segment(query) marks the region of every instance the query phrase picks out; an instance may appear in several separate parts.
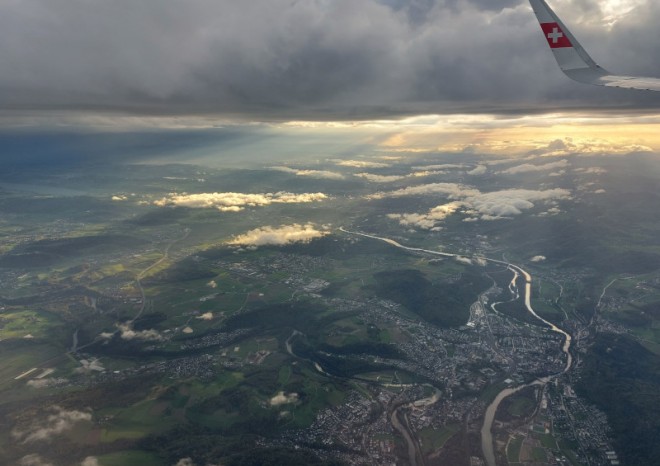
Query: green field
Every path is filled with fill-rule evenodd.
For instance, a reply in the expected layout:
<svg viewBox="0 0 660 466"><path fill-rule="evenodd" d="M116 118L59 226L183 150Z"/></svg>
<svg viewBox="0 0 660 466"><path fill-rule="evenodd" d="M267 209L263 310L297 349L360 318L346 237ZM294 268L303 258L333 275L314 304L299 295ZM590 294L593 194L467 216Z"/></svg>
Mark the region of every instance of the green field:
<svg viewBox="0 0 660 466"><path fill-rule="evenodd" d="M62 334L64 324L57 316L47 312L31 310L7 310L0 313L0 340L27 338L52 339L54 335L58 336Z"/></svg>
<svg viewBox="0 0 660 466"><path fill-rule="evenodd" d="M424 428L417 433L423 453L427 455L443 447L446 442L459 431L461 427L460 424L450 424L440 429Z"/></svg>
<svg viewBox="0 0 660 466"><path fill-rule="evenodd" d="M507 460L511 463L518 463L519 461L520 453L522 445L525 439L524 437L516 436L511 439L507 445L506 456L507 454Z"/></svg>
<svg viewBox="0 0 660 466"><path fill-rule="evenodd" d="M532 450L532 457L533 461L546 462L547 460L547 453L545 449L541 447L533 447Z"/></svg>
<svg viewBox="0 0 660 466"><path fill-rule="evenodd" d="M163 466L164 464L163 460L152 454L141 451L121 451L119 452L103 455L97 457L98 463L102 466Z"/></svg>

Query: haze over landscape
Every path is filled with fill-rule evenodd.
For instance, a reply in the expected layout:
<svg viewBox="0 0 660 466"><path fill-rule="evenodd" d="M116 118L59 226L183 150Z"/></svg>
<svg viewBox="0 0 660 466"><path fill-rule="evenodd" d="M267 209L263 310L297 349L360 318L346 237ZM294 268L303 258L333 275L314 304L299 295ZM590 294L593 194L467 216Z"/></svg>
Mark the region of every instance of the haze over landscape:
<svg viewBox="0 0 660 466"><path fill-rule="evenodd" d="M647 465L660 464L660 242L660 95L629 90L592 88L568 80L554 64L527 0L312 0L188 1L11 0L0 2L0 350L0 463L25 466L212 465ZM555 0L551 4L602 66L639 75L659 76L660 4L644 0Z"/></svg>

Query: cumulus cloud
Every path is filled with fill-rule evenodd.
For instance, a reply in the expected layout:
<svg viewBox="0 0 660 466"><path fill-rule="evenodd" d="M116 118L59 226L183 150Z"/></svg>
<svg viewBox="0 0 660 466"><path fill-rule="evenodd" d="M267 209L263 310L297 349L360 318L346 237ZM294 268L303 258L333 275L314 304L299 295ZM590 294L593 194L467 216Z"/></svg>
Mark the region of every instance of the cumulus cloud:
<svg viewBox="0 0 660 466"><path fill-rule="evenodd" d="M92 417L91 413L87 411L67 410L59 406L54 406L48 411L52 412L44 419L34 421L28 428L14 428L11 433L14 439L23 443L27 443L41 441L49 441L52 437L63 433L72 429L78 423L91 421Z"/></svg>
<svg viewBox="0 0 660 466"><path fill-rule="evenodd" d="M569 190L558 188L553 189L543 190L512 189L480 194L475 196L471 196L467 201L475 210L481 214L481 218L485 220L493 220L505 217L519 215L524 211L534 207L534 202L539 202L557 199L569 199L571 194Z"/></svg>
<svg viewBox="0 0 660 466"><path fill-rule="evenodd" d="M606 193L606 190L601 188L602 189L598 189L594 191L594 194L602 194Z"/></svg>
<svg viewBox="0 0 660 466"><path fill-rule="evenodd" d="M414 171L408 174L404 175L383 175L368 173L358 173L354 176L360 177L366 179L371 182L380 183L386 183L398 181L408 178L421 178L436 175L444 174L445 172L437 170L425 170L421 171Z"/></svg>
<svg viewBox="0 0 660 466"><path fill-rule="evenodd" d="M153 329L142 330L140 331L133 330L130 324L117 324L120 333L120 337L125 340L134 340L155 341L159 341L163 340L163 337L157 330Z"/></svg>
<svg viewBox="0 0 660 466"><path fill-rule="evenodd" d="M482 266L486 266L487 265L487 261L485 258L477 256L476 255L473 259L473 262L478 265Z"/></svg>
<svg viewBox="0 0 660 466"><path fill-rule="evenodd" d="M467 172L467 174L472 175L482 175L486 173L488 169L487 168L485 165L478 165L478 166L471 170Z"/></svg>
<svg viewBox="0 0 660 466"><path fill-rule="evenodd" d="M469 258L462 256L455 256L455 258L454 258L457 262L469 265L473 265L473 261Z"/></svg>
<svg viewBox="0 0 660 466"><path fill-rule="evenodd" d="M310 222L304 225L298 224L286 225L278 227L266 226L251 230L244 234L235 237L226 243L231 245L242 246L284 245L299 242L306 243L329 234L329 231L323 229L317 229L315 225Z"/></svg>
<svg viewBox="0 0 660 466"><path fill-rule="evenodd" d="M356 160L340 160L335 163L340 166L350 167L357 168L385 168L391 165L387 163L368 161Z"/></svg>
<svg viewBox="0 0 660 466"><path fill-rule="evenodd" d="M530 260L532 262L538 262L545 261L546 259L546 257L542 255L535 255L537 256L533 256Z"/></svg>
<svg viewBox="0 0 660 466"><path fill-rule="evenodd" d="M536 202L542 202L570 198L570 191L560 188L544 190L513 189L482 193L478 189L450 183L434 183L368 196L372 199L417 195L442 194L457 201L434 208L427 213L389 214L388 217L397 220L403 225L426 229L432 229L436 227L436 222L456 212L460 207L464 207L463 213L473 218L478 217L482 220L496 220L519 215L524 211L534 207Z"/></svg>
<svg viewBox="0 0 660 466"><path fill-rule="evenodd" d="M644 145L632 143L620 143L607 140L594 138L582 140L575 140L571 137L563 139L556 139L547 144L542 144L536 149L529 151L529 155L535 157L541 156L546 157L550 156L557 157L571 156L577 154L584 156L617 155L623 156L635 153L644 152L653 152L652 148Z"/></svg>
<svg viewBox="0 0 660 466"><path fill-rule="evenodd" d="M411 167L415 170L439 170L456 169L465 168L465 165L461 164L432 164L430 165L421 165Z"/></svg>
<svg viewBox="0 0 660 466"><path fill-rule="evenodd" d="M111 198L112 201L124 201L128 199L129 198L125 195L113 195Z"/></svg>
<svg viewBox="0 0 660 466"><path fill-rule="evenodd" d="M403 197L438 194L445 195L452 199L462 198L467 196L481 194L478 190L454 183L432 183L398 189L394 191L377 193L367 196L368 199L381 199L391 197Z"/></svg>
<svg viewBox="0 0 660 466"><path fill-rule="evenodd" d="M431 209L425 214L410 213L400 214L388 214L388 218L394 219L398 220L401 225L416 228L432 230L440 229L437 224L452 214L462 206L462 202L453 202L446 204L437 206Z"/></svg>
<svg viewBox="0 0 660 466"><path fill-rule="evenodd" d="M92 456L88 456L81 462L81 466L100 466L100 463L99 463L97 458Z"/></svg>
<svg viewBox="0 0 660 466"><path fill-rule="evenodd" d="M210 280L206 285L211 288L213 289L217 288L217 282L214 280Z"/></svg>
<svg viewBox="0 0 660 466"><path fill-rule="evenodd" d="M212 320L214 317L212 312L207 312L198 316L197 315L197 319L202 320Z"/></svg>
<svg viewBox="0 0 660 466"><path fill-rule="evenodd" d="M381 175L368 173L362 172L364 173L359 173L355 174L355 176L363 178L371 182L380 183L385 183L397 181L401 180L406 178L406 176L400 175Z"/></svg>
<svg viewBox="0 0 660 466"><path fill-rule="evenodd" d="M601 167L590 167L586 168L577 168L573 170L573 171L577 173L588 174L593 174L598 175L602 174L607 173L607 170Z"/></svg>
<svg viewBox="0 0 660 466"><path fill-rule="evenodd" d="M530 164L524 164L512 167L498 172L500 174L516 174L534 172L550 170L561 168L566 168L569 164L568 160L564 159L561 160L540 165Z"/></svg>
<svg viewBox="0 0 660 466"><path fill-rule="evenodd" d="M195 466L195 464L192 459L193 458L187 457L186 458L182 458L173 466Z"/></svg>
<svg viewBox="0 0 660 466"><path fill-rule="evenodd" d="M266 206L272 204L280 203L284 204L295 203L308 203L321 201L329 198L324 194L319 192L315 193L306 193L298 194L287 192L252 194L229 192L216 193L182 194L171 193L170 195L153 202L160 207L169 205L193 208L215 208L221 211L228 212L237 212L242 210L246 207Z"/></svg>
<svg viewBox="0 0 660 466"><path fill-rule="evenodd" d="M274 170L294 174L297 176L303 176L315 178L324 179L340 180L346 178L341 173L325 170L301 169L297 169L291 168L284 166L276 166L270 168Z"/></svg>
<svg viewBox="0 0 660 466"><path fill-rule="evenodd" d="M423 177L437 175L445 174L446 172L439 170L424 170L420 171L417 171L413 172L408 175L410 177Z"/></svg>
<svg viewBox="0 0 660 466"><path fill-rule="evenodd" d="M285 404L289 404L297 402L299 399L299 395L296 393L285 394L285 392L281 391L274 396L270 400L271 406L277 406Z"/></svg>

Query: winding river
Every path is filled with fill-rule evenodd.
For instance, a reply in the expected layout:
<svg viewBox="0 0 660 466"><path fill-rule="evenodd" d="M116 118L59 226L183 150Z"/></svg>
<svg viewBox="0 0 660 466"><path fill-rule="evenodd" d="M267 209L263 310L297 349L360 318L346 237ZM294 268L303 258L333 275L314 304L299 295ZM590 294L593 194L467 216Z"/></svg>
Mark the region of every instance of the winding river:
<svg viewBox="0 0 660 466"><path fill-rule="evenodd" d="M562 352L566 355L566 363L562 371L535 380L529 383L503 389L487 407L481 431L482 451L488 466L496 466L495 453L491 429L498 406L507 397L527 387L538 385L544 385L567 372L572 364L572 357L570 350L572 339L568 333L540 316L533 309L531 303L532 276L519 266L504 261L483 257L479 258L489 262L507 266L513 272L514 276L509 286L509 290L519 298L517 280L521 275L525 280L524 302L527 311L535 318L549 327L551 331L555 332L563 336ZM393 240L363 233L349 231L340 226L339 231L347 233L383 241L396 247L415 252L420 252L447 257L458 258L462 255L405 246Z"/></svg>
<svg viewBox="0 0 660 466"><path fill-rule="evenodd" d="M515 282L519 274L525 278L525 293L524 300L527 311L534 317L548 326L551 331L561 334L564 338L562 347L562 351L566 356L566 363L563 370L558 373L539 378L529 383L502 390L486 409L484 420L481 431L482 451L485 459L488 466L496 466L495 454L492 434L491 430L497 409L500 403L507 397L527 387L538 385L542 386L555 378L560 376L569 370L572 364L572 356L570 352L570 348L572 340L571 336L565 331L538 315L531 306L531 294L532 278L530 274L518 266L501 261L486 259L492 262L507 264L510 268L514 270L514 278L509 287L513 293L513 288L517 288Z"/></svg>

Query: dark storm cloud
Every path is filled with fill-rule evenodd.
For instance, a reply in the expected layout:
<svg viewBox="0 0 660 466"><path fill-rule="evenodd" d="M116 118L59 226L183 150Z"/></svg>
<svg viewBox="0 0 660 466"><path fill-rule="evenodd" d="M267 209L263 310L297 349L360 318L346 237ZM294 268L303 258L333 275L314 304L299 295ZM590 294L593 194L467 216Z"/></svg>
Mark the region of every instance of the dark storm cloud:
<svg viewBox="0 0 660 466"><path fill-rule="evenodd" d="M0 99L5 109L51 109L116 110L150 114L175 113L207 113L250 118L362 118L404 113L538 109L568 105L573 107L658 105L658 98L635 92L592 88L570 82L557 69L526 0L282 0L158 0L6 0L0 3ZM601 64L616 71L660 76L658 54L660 6L655 2L644 3L608 31L603 24L600 4L594 0L553 1L577 35Z"/></svg>

